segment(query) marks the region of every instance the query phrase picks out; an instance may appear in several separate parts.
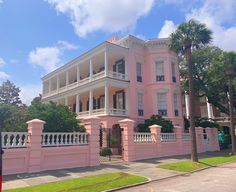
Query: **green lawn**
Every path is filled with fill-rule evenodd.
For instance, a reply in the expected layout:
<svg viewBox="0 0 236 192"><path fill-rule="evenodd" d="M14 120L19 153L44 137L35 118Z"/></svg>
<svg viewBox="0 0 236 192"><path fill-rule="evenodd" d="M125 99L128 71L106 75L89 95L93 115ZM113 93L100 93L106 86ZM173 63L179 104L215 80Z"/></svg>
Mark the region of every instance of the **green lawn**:
<svg viewBox="0 0 236 192"><path fill-rule="evenodd" d="M9 190L4 190L4 192L78 192L99 192L101 191L115 188L143 182L147 181L149 179L142 177L138 176L129 174L127 173L120 172L118 173L102 174L100 175L84 177L76 179L50 183L40 185L36 186L21 188Z"/></svg>
<svg viewBox="0 0 236 192"><path fill-rule="evenodd" d="M219 156L207 158L201 158L199 161L199 163L197 163L189 161L185 161L173 163L171 163L160 165L157 167L162 168L176 171L183 172L189 172L206 167L210 166L214 166L222 164L236 161L236 156L230 155L226 155L222 156Z"/></svg>

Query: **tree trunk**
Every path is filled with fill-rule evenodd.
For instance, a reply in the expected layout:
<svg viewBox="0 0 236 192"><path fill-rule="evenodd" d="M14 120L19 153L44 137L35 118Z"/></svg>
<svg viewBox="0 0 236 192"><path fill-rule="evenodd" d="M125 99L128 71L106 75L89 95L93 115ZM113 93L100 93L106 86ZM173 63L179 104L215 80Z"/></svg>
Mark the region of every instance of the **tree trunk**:
<svg viewBox="0 0 236 192"><path fill-rule="evenodd" d="M191 143L191 160L195 162L198 162L197 148L196 139L195 123L194 118L195 114L194 113L194 96L193 83L192 58L191 47L187 47L186 49L186 53L185 54L188 67L189 86L189 111L190 129L190 133L192 145Z"/></svg>

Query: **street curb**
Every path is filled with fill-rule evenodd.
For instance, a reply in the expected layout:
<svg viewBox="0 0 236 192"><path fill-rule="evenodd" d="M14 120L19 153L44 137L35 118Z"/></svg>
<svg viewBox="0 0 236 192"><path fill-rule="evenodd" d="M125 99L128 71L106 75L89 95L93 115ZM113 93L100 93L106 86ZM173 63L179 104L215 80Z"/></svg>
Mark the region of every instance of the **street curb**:
<svg viewBox="0 0 236 192"><path fill-rule="evenodd" d="M152 182L153 181L149 178L147 177L143 177L148 179L148 181L147 181L135 184L124 186L111 189L103 191L101 192L111 192L119 190L124 189L130 188L142 185ZM135 175L138 176L140 175Z"/></svg>

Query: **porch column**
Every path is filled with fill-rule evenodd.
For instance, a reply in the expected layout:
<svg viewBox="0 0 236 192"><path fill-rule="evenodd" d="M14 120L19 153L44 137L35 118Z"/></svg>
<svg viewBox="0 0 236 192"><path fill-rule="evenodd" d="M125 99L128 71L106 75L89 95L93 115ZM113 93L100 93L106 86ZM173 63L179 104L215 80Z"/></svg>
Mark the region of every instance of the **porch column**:
<svg viewBox="0 0 236 192"><path fill-rule="evenodd" d="M59 75L57 75L57 90L59 90L59 83L60 83L59 79Z"/></svg>
<svg viewBox="0 0 236 192"><path fill-rule="evenodd" d="M208 101L208 98L207 101L207 108L208 118L214 119L212 118L214 118L212 106Z"/></svg>
<svg viewBox="0 0 236 192"><path fill-rule="evenodd" d="M127 74L128 76L128 65L127 67L128 64L127 59L128 61L127 57L127 55L124 59L125 69L125 79L127 80L128 79Z"/></svg>
<svg viewBox="0 0 236 192"><path fill-rule="evenodd" d="M51 79L49 79L49 94L51 91Z"/></svg>
<svg viewBox="0 0 236 192"><path fill-rule="evenodd" d="M105 76L108 76L108 60L107 53L107 49L105 49L104 56L104 66L105 72Z"/></svg>
<svg viewBox="0 0 236 192"><path fill-rule="evenodd" d="M77 66L77 82L81 81L80 80L80 68L78 64Z"/></svg>
<svg viewBox="0 0 236 192"><path fill-rule="evenodd" d="M105 114L109 114L110 110L109 105L109 85L107 82L105 85Z"/></svg>
<svg viewBox="0 0 236 192"><path fill-rule="evenodd" d="M69 84L69 73L70 72L66 71L66 86L70 85Z"/></svg>
<svg viewBox="0 0 236 192"><path fill-rule="evenodd" d="M189 118L189 94L188 96L187 92L185 92L185 103L186 113L186 117Z"/></svg>
<svg viewBox="0 0 236 192"><path fill-rule="evenodd" d="M78 114L79 113L80 105L80 95L78 93L76 96L76 113Z"/></svg>
<svg viewBox="0 0 236 192"><path fill-rule="evenodd" d="M93 63L91 58L90 61L90 66L89 64L90 68L89 67L90 71L89 69L90 72L90 82L92 80L93 72Z"/></svg>
<svg viewBox="0 0 236 192"><path fill-rule="evenodd" d="M92 113L93 107L93 90L90 90L89 93L89 115L93 114Z"/></svg>
<svg viewBox="0 0 236 192"><path fill-rule="evenodd" d="M65 97L65 106L68 106L68 97Z"/></svg>
<svg viewBox="0 0 236 192"><path fill-rule="evenodd" d="M128 115L129 107L129 94L128 87L125 91L125 107L126 113L125 111L126 115Z"/></svg>

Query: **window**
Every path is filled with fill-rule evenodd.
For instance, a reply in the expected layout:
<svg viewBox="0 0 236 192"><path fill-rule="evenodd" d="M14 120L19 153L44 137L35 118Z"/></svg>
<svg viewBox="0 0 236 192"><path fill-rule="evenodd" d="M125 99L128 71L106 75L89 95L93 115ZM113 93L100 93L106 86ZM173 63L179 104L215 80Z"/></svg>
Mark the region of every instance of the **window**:
<svg viewBox="0 0 236 192"><path fill-rule="evenodd" d="M122 59L118 61L117 60L114 66L113 67L113 71L119 73L125 74L125 63L124 59Z"/></svg>
<svg viewBox="0 0 236 192"><path fill-rule="evenodd" d="M158 114L162 116L167 116L167 102L166 93L157 93L157 104Z"/></svg>
<svg viewBox="0 0 236 192"><path fill-rule="evenodd" d="M143 102L143 94L142 93L138 93L137 95L138 109L138 116L143 116L144 114L144 112L143 107L144 109Z"/></svg>
<svg viewBox="0 0 236 192"><path fill-rule="evenodd" d="M175 92L173 97L174 99L174 112L175 116L179 116L178 109L178 96Z"/></svg>
<svg viewBox="0 0 236 192"><path fill-rule="evenodd" d="M156 64L156 81L165 81L164 70L164 61L157 61Z"/></svg>
<svg viewBox="0 0 236 192"><path fill-rule="evenodd" d="M106 107L105 106L105 96L103 95L101 96L97 99L97 107L98 109Z"/></svg>
<svg viewBox="0 0 236 192"><path fill-rule="evenodd" d="M207 117L207 106L200 106L201 117Z"/></svg>
<svg viewBox="0 0 236 192"><path fill-rule="evenodd" d="M116 109L125 109L125 92L123 91L118 91L120 92L115 92L117 93L113 95L113 107Z"/></svg>
<svg viewBox="0 0 236 192"><path fill-rule="evenodd" d="M174 62L171 63L172 73L172 81L175 82L176 82L176 66Z"/></svg>
<svg viewBox="0 0 236 192"><path fill-rule="evenodd" d="M142 82L142 64L138 62L136 63L137 73L137 80L138 82Z"/></svg>

